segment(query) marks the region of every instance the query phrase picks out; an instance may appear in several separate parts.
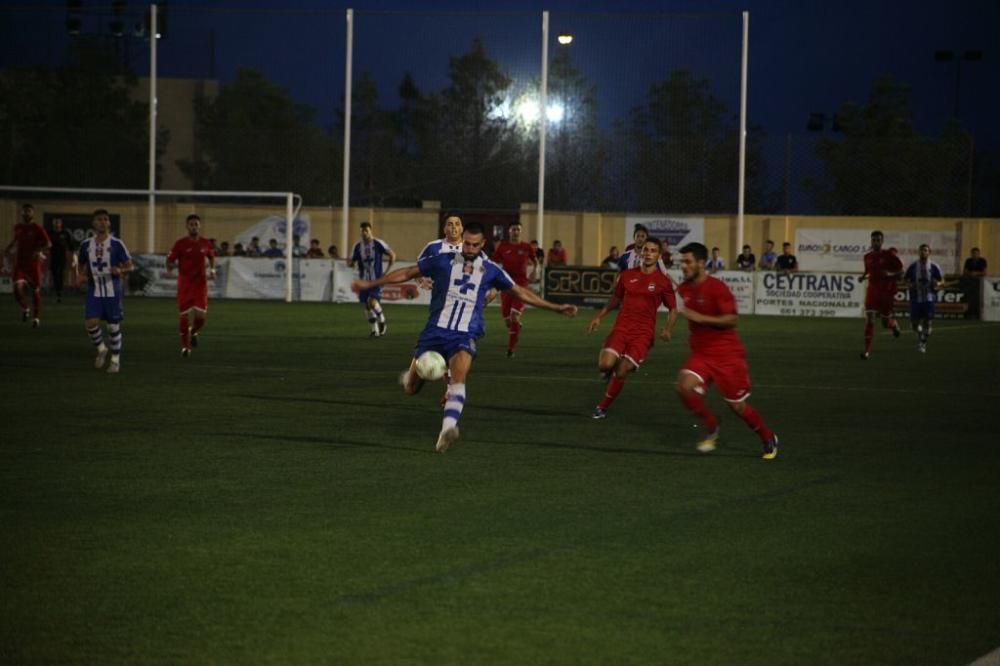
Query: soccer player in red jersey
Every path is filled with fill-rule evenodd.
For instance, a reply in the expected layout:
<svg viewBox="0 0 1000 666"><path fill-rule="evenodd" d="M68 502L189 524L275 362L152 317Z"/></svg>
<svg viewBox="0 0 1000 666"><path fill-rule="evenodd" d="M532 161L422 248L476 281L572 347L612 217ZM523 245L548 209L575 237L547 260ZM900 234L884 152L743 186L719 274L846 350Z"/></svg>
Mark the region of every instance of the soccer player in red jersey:
<svg viewBox="0 0 1000 666"><path fill-rule="evenodd" d="M179 314L179 329L181 340L181 354L185 357L189 356L192 348L198 345L198 332L206 323L208 302L208 289L205 266L207 261L209 268L209 277L215 279L215 256L212 242L200 236L201 220L198 215L192 214L185 219L188 235L176 241L166 259L167 273L171 273L175 264L179 266L177 286L177 302ZM188 315L193 312L193 322Z"/></svg>
<svg viewBox="0 0 1000 666"><path fill-rule="evenodd" d="M45 229L34 221L34 207L30 204L23 204L22 209L22 222L15 225L14 237L5 250L6 255L14 249L15 259L13 277L13 291L15 299L22 311L22 322L26 322L32 315L32 324L36 329L40 324L40 289L42 274L42 264L45 258L45 253L51 246L51 241ZM32 293L32 311L28 308L26 290L30 286Z"/></svg>
<svg viewBox="0 0 1000 666"><path fill-rule="evenodd" d="M508 227L509 239L500 242L496 247L491 260L500 264L517 285L527 288L529 281L527 272L529 264L533 269L538 265L534 250L529 243L521 241L522 225L517 221ZM501 295L502 314L508 329L508 345L506 356L512 359L518 342L524 308L524 303L510 291L504 291Z"/></svg>
<svg viewBox="0 0 1000 666"><path fill-rule="evenodd" d="M715 449L719 429L717 419L709 410L704 400L707 389L714 381L730 408L758 435L763 445L763 459L770 460L777 456L778 438L765 424L756 410L747 402L751 385L744 349L736 331L738 316L736 303L732 293L724 282L707 274L706 267L709 252L702 243L690 243L681 248L680 264L684 280L678 288L684 307L684 314L688 321L690 354L678 374L677 390L683 405L700 419L706 434L697 446L699 451L706 453Z"/></svg>
<svg viewBox="0 0 1000 666"><path fill-rule="evenodd" d="M897 255L891 249L883 250L884 234L880 231L876 230L871 233L871 249L864 257L864 272L858 282L868 281L865 297L865 307L864 350L860 355L863 360L869 359L873 340L876 316L882 317L883 326L892 330L894 337L898 338L900 334L899 326L893 315L893 309L898 280L903 273L903 266Z"/></svg>
<svg viewBox="0 0 1000 666"><path fill-rule="evenodd" d="M669 309L667 320L661 332L661 339L670 341L677 315L673 281L659 269L661 246L658 240L648 237L641 247L642 265L638 268L627 269L618 275L613 294L609 300L588 324L588 332L595 331L606 314L620 305L621 309L599 355L598 368L602 373L611 373L604 397L593 411L592 419L605 419L607 411L622 389L627 375L642 364L654 342L657 312L661 303Z"/></svg>

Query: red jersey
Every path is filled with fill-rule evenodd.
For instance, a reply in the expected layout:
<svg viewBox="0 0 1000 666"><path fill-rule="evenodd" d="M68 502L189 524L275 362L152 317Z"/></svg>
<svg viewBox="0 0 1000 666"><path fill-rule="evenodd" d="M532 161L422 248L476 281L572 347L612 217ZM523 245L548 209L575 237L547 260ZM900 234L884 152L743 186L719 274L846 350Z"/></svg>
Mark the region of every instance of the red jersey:
<svg viewBox="0 0 1000 666"><path fill-rule="evenodd" d="M15 268L24 271L32 270L42 260L35 254L51 245L50 237L42 226L34 223L16 223L14 231L14 240L16 244L16 253Z"/></svg>
<svg viewBox="0 0 1000 666"><path fill-rule="evenodd" d="M176 241L167 258L167 263L178 263L178 282L186 284L207 284L205 268L205 261L207 257L214 257L214 250L210 241L200 237L196 240L186 236Z"/></svg>
<svg viewBox="0 0 1000 666"><path fill-rule="evenodd" d="M498 244L492 257L492 261L499 263L517 285L528 286L527 268L534 256L534 250L528 242L512 243L508 241L503 241Z"/></svg>
<svg viewBox="0 0 1000 666"><path fill-rule="evenodd" d="M682 281L678 289L683 300L684 308L704 315L717 316L728 314L738 314L735 298L723 281L708 275L701 283ZM743 355L744 349L735 328L719 328L689 321L689 345L692 352L724 356Z"/></svg>
<svg viewBox="0 0 1000 666"><path fill-rule="evenodd" d="M672 310L677 309L673 283L670 278L658 270L647 274L637 268L624 270L619 276L614 289L614 295L621 300L621 309L617 317L613 330L623 330L633 333L654 335L657 311L661 304Z"/></svg>
<svg viewBox="0 0 1000 666"><path fill-rule="evenodd" d="M886 276L886 272L897 273L903 270L901 260L894 254L888 250L872 250L864 255L864 267L869 280L868 290L872 292L885 293L895 293L898 275L891 277Z"/></svg>

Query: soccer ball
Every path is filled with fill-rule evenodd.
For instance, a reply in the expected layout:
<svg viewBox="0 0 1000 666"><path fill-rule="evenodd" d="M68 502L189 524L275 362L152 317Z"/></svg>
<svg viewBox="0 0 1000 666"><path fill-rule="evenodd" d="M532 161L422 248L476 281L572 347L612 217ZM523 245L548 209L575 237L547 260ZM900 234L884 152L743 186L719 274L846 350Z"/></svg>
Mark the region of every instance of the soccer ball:
<svg viewBox="0 0 1000 666"><path fill-rule="evenodd" d="M417 375L422 379L431 381L439 379L447 372L447 364L442 355L434 351L426 351L416 359L415 368Z"/></svg>

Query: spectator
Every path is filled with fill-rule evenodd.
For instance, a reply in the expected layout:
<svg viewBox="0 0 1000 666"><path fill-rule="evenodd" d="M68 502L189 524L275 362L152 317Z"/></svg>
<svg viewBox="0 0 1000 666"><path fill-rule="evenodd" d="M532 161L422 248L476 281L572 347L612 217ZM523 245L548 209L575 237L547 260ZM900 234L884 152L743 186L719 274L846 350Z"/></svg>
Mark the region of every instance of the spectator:
<svg viewBox="0 0 1000 666"><path fill-rule="evenodd" d="M305 256L308 259L313 259L324 258L324 254L320 246L320 243L318 239L312 239L310 242L310 246Z"/></svg>
<svg viewBox="0 0 1000 666"><path fill-rule="evenodd" d="M608 256L604 258L601 263L601 267L618 269L618 261L620 254L617 246L611 246Z"/></svg>
<svg viewBox="0 0 1000 666"><path fill-rule="evenodd" d="M964 264L962 278L975 278L987 276L987 260L981 256L980 248L976 247L971 249L971 256L965 260Z"/></svg>
<svg viewBox="0 0 1000 666"><path fill-rule="evenodd" d="M229 241L223 241L216 252L216 256L220 257L227 256L231 255Z"/></svg>
<svg viewBox="0 0 1000 666"><path fill-rule="evenodd" d="M778 256L775 262L775 269L787 273L799 271L797 259L792 252L791 242L784 242L783 247L782 254Z"/></svg>
<svg viewBox="0 0 1000 666"><path fill-rule="evenodd" d="M561 240L553 240L553 246L548 250L547 264L554 266L564 266L568 264L568 254L566 249L562 245Z"/></svg>
<svg viewBox="0 0 1000 666"><path fill-rule="evenodd" d="M711 258L706 263L706 270L710 273L714 273L725 269L725 263L720 254L720 249L717 247L713 247L711 251Z"/></svg>
<svg viewBox="0 0 1000 666"><path fill-rule="evenodd" d="M237 257L245 257L247 256L246 252L242 243L235 243L233 249L232 256Z"/></svg>
<svg viewBox="0 0 1000 666"><path fill-rule="evenodd" d="M259 257L263 256L263 249L261 248L259 238L255 236L256 237L252 237L250 244L245 248L246 255L244 256L251 257Z"/></svg>
<svg viewBox="0 0 1000 666"><path fill-rule="evenodd" d="M672 254L669 249L669 243L667 239L661 239L661 257L660 261L666 269L672 267Z"/></svg>
<svg viewBox="0 0 1000 666"><path fill-rule="evenodd" d="M744 245L741 253L737 257L735 263L736 268L743 271L751 271L755 268L756 260L755 255L752 253L750 245Z"/></svg>
<svg viewBox="0 0 1000 666"><path fill-rule="evenodd" d="M775 270L777 255L774 250L774 242L771 240L765 240L765 247L760 260L760 268L763 270Z"/></svg>
<svg viewBox="0 0 1000 666"><path fill-rule="evenodd" d="M307 249L300 244L301 239L298 234L293 234L293 238L292 257L302 258L307 256Z"/></svg>
<svg viewBox="0 0 1000 666"><path fill-rule="evenodd" d="M273 238L269 240L269 244L268 249L264 251L262 256L269 258L280 258L285 255L281 248L279 248L276 239Z"/></svg>
<svg viewBox="0 0 1000 666"><path fill-rule="evenodd" d="M213 250L213 254L218 256L220 249L220 247L215 238L208 238Z"/></svg>
<svg viewBox="0 0 1000 666"><path fill-rule="evenodd" d="M328 254L329 258L336 259L340 259L339 253L338 249L336 245L331 245L328 249Z"/></svg>
<svg viewBox="0 0 1000 666"><path fill-rule="evenodd" d="M545 253L539 247L537 240L533 240L529 242L535 252L535 255L540 265L544 263L545 259Z"/></svg>
<svg viewBox="0 0 1000 666"><path fill-rule="evenodd" d="M68 257L72 266L75 259L74 251L75 245L72 236L63 226L62 218L53 218L52 223L52 229L49 233L51 244L49 262L53 288L56 294L56 302L61 303L61 296L65 281L65 268Z"/></svg>

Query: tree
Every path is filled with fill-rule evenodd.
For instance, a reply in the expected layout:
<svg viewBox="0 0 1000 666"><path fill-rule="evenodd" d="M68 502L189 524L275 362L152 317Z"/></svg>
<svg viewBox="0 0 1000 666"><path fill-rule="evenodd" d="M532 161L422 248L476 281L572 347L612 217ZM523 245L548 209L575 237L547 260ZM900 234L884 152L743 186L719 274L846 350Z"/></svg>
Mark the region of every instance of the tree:
<svg viewBox="0 0 1000 666"><path fill-rule="evenodd" d="M60 186L116 188L146 188L148 183L148 104L134 100L138 83L135 75L122 71L117 55L98 40L83 37L75 42L70 58L73 65L62 68L37 67L28 69L11 69L0 73L0 151L4 182L35 186ZM157 143L158 157L162 156L169 138L166 132L160 132Z"/></svg>
<svg viewBox="0 0 1000 666"><path fill-rule="evenodd" d="M193 181L196 189L296 191L309 203L330 203L335 186L334 168L337 161L334 141L313 120L314 111L311 107L294 103L284 90L267 81L259 71L245 69L238 71L233 83L222 87L214 99L201 98L195 102L195 135L202 148L203 157L197 161L182 161L177 164Z"/></svg>
<svg viewBox="0 0 1000 666"><path fill-rule="evenodd" d="M867 103L861 106L849 101L842 106L837 115L841 133L839 138L824 137L817 142L816 152L824 164L826 181L807 181L806 186L820 209L827 212L851 215L946 215L965 214L968 209L970 138L956 122L951 123L940 139L923 137L914 128L909 101L910 89L884 77L874 84Z"/></svg>

